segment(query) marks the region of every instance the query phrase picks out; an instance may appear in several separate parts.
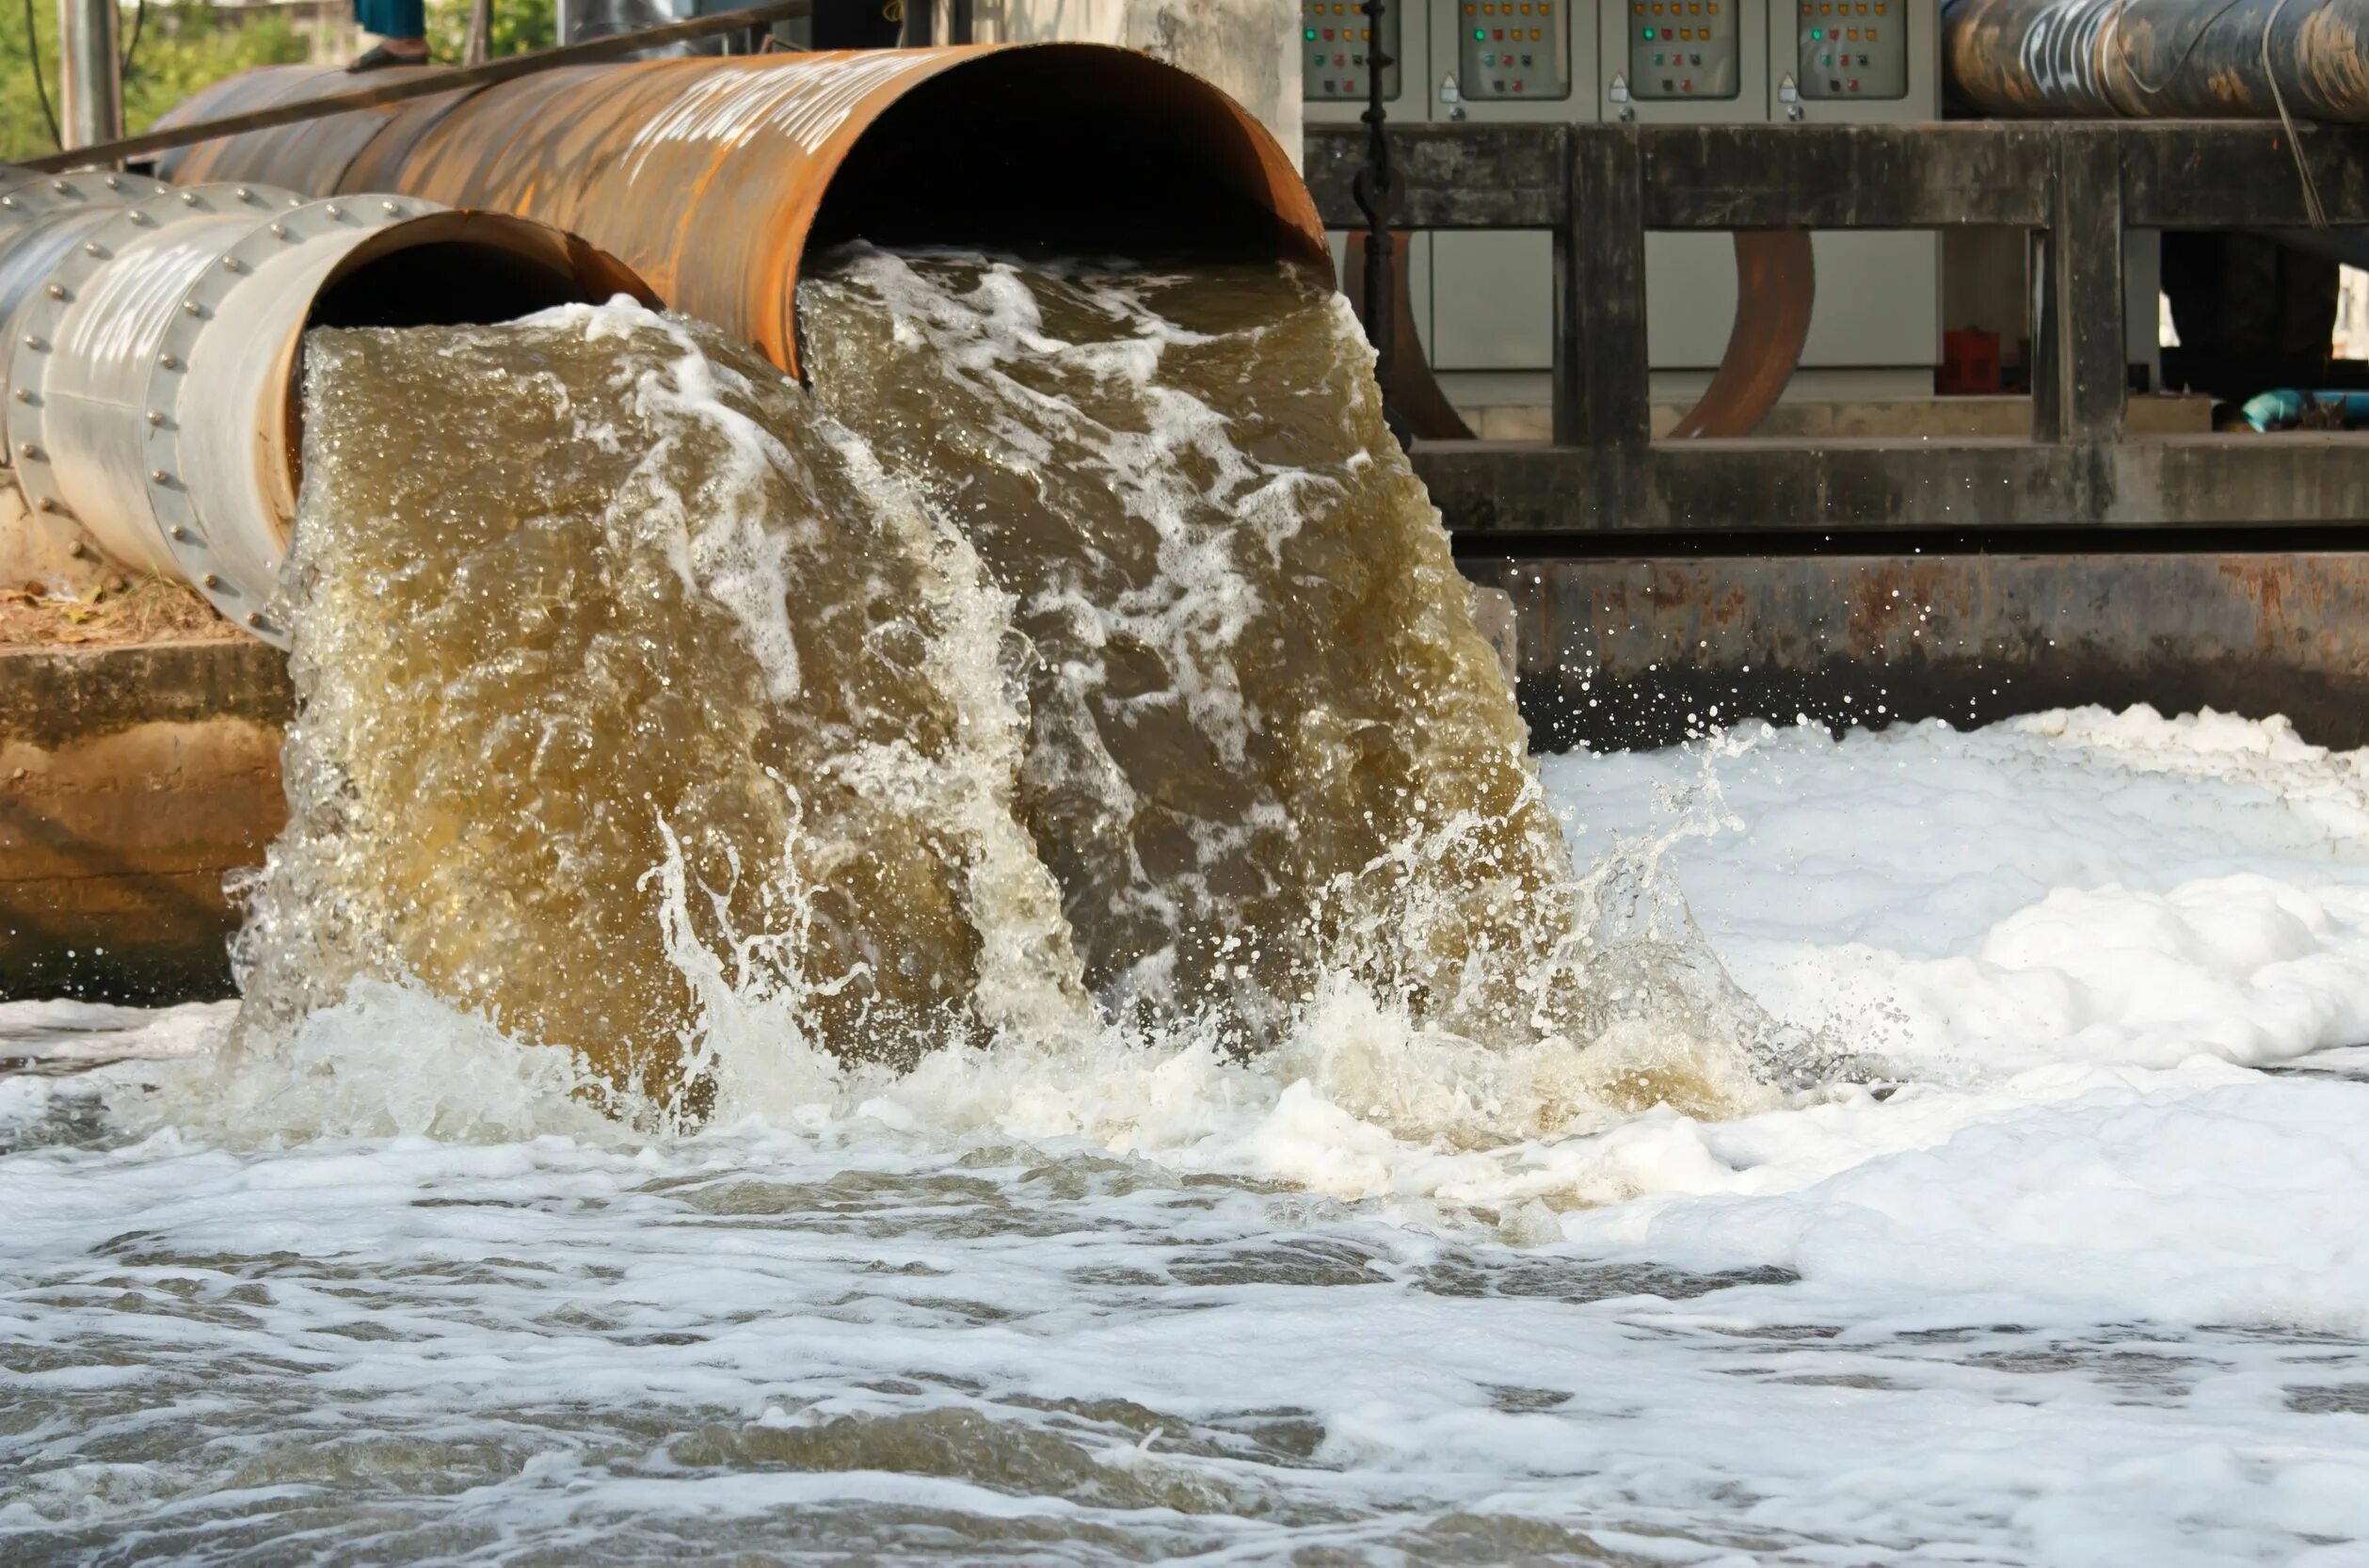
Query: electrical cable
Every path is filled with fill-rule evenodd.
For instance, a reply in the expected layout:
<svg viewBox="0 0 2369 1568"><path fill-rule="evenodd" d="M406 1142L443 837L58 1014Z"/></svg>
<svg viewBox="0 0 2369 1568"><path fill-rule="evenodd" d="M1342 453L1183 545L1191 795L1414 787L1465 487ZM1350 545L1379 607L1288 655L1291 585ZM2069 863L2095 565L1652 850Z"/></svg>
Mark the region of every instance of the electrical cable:
<svg viewBox="0 0 2369 1568"><path fill-rule="evenodd" d="M145 15L148 8L148 0L136 0L135 20L130 38L124 49L119 68L120 78L128 79L143 34Z"/></svg>
<svg viewBox="0 0 2369 1568"><path fill-rule="evenodd" d="M27 46L37 95L54 147L63 151L62 134L47 88L42 70L34 0L24 0L24 12L27 34Z"/></svg>

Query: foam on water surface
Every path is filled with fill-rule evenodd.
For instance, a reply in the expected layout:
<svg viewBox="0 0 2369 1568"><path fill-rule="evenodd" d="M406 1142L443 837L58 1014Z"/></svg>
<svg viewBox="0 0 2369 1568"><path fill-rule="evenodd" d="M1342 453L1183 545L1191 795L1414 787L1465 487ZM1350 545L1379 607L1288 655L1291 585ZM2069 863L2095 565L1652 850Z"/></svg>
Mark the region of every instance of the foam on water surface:
<svg viewBox="0 0 2369 1568"><path fill-rule="evenodd" d="M1340 304L1270 272L1192 278L856 251L807 285L813 395L696 328L630 309L567 310L509 328L324 337L312 348L290 830L254 892L246 1010L0 1005L0 1560L195 1562L1071 1561L2348 1564L2369 1540L2369 1176L2358 1046L2369 1033L2369 755L2329 755L2274 723L2073 711L1981 731L1737 732L1678 753L1526 761L1433 515L1385 435Z"/></svg>
<svg viewBox="0 0 2369 1568"><path fill-rule="evenodd" d="M1659 1112L1474 1149L1391 1116L1359 1061L1416 1075L1403 1035L1366 1016L1250 1062L1180 1043L1097 1061L951 1053L904 1076L864 1067L689 1137L637 1135L488 1051L482 1027L405 987L368 988L309 1019L305 1052L343 1076L296 1073L241 1110L266 1122L278 1094L351 1095L291 1109L281 1147L243 1147L174 1112L176 1069L147 1061L0 1082L0 1211L17 1217L0 1272L0 1549L12 1562L80 1561L136 1538L147 1560L912 1560L1497 1562L2347 1564L2369 1537L2369 1337L2361 1077L2341 1030L2281 1026L2271 1073L2226 1024L2251 1007L2243 987L2188 991L2189 1015L2115 991L2082 1022L2007 1013L1972 961L1996 929L2061 891L2109 888L2051 954L2066 973L2153 942L2259 987L2300 963L2332 1002L2369 987L2369 939L2332 921L2297 955L2231 918L2181 936L2133 901L2240 872L2329 904L2369 882L2340 826L2369 757L2291 752L2274 725L2057 714L1979 732L1775 733L1689 755L1546 759L1546 792L1587 821L1583 855L1654 838L1721 958L1780 1009L1832 1021L1912 1072L1897 1091L1812 1090L1724 1124ZM100 1023L218 1033L223 1013L109 1018L42 1004L0 1010L18 1052L94 1051ZM1935 1017L1910 1005L1940 964L1963 964L1970 989ZM472 1084L473 1124L429 1091L470 1063L511 1080ZM1707 767L1726 832L1672 837L1700 811Z"/></svg>

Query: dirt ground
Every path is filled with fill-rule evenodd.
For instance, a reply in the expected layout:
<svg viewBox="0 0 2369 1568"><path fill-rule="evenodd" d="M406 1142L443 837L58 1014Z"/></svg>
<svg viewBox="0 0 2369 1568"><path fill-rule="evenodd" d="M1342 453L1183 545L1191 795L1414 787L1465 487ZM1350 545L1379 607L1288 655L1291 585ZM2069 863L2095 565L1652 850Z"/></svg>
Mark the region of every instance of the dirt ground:
<svg viewBox="0 0 2369 1568"><path fill-rule="evenodd" d="M55 598L40 584L0 585L0 648L37 646L102 646L157 642L233 640L243 634L186 585L160 578L145 578L115 590L97 588L81 598Z"/></svg>

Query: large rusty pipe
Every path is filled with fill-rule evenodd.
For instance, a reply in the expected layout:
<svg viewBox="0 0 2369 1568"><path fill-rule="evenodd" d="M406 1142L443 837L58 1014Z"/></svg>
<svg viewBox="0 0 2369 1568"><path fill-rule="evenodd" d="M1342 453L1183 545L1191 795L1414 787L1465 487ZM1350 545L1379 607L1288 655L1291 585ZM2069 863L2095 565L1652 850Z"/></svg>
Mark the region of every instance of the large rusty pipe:
<svg viewBox="0 0 2369 1568"><path fill-rule="evenodd" d="M630 270L571 236L527 219L458 211L400 196L315 200L261 184L162 185L124 175L46 181L0 174L0 296L15 301L7 328L7 437L17 481L30 507L72 519L125 566L186 579L232 622L273 643L286 640L269 609L295 511L299 448L298 359L308 327L491 322L558 303L603 300L620 292L655 301Z"/></svg>
<svg viewBox="0 0 2369 1568"><path fill-rule="evenodd" d="M1943 12L1944 79L1954 98L1967 107L1990 116L2072 119L2133 118L2277 119L2281 105L2296 119L2329 123L2369 123L2369 0L1945 0Z"/></svg>
<svg viewBox="0 0 2369 1568"><path fill-rule="evenodd" d="M277 132L228 138L161 165L169 179L264 179L321 196L367 186L539 219L581 235L635 268L669 305L752 341L786 370L798 369L794 289L808 255L848 240L1162 257L1273 258L1328 268L1321 222L1289 157L1257 122L1216 88L1134 52L1093 44L1035 44L674 60L560 68L468 93L319 121L299 136ZM248 72L190 100L168 119L187 121L328 89L323 72L294 68Z"/></svg>

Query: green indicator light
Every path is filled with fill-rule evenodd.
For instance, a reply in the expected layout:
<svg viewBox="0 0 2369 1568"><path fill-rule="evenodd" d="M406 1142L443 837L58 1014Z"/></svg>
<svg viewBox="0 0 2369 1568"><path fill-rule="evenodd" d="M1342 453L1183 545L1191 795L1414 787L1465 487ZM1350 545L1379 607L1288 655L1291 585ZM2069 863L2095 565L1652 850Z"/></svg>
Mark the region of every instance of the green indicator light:
<svg viewBox="0 0 2369 1568"><path fill-rule="evenodd" d="M1812 34L1813 41L1822 40L1823 36L1822 29L1814 28Z"/></svg>
<svg viewBox="0 0 2369 1568"><path fill-rule="evenodd" d="M1305 31L1305 36L1307 40L1311 41L1315 40L1317 34L1315 29L1310 28Z"/></svg>
<svg viewBox="0 0 2369 1568"><path fill-rule="evenodd" d="M1477 40L1485 40L1485 30L1476 28L1473 33L1473 38Z"/></svg>
<svg viewBox="0 0 2369 1568"><path fill-rule="evenodd" d="M1643 29L1643 38L1647 40L1652 40L1656 36L1656 30L1650 26Z"/></svg>

